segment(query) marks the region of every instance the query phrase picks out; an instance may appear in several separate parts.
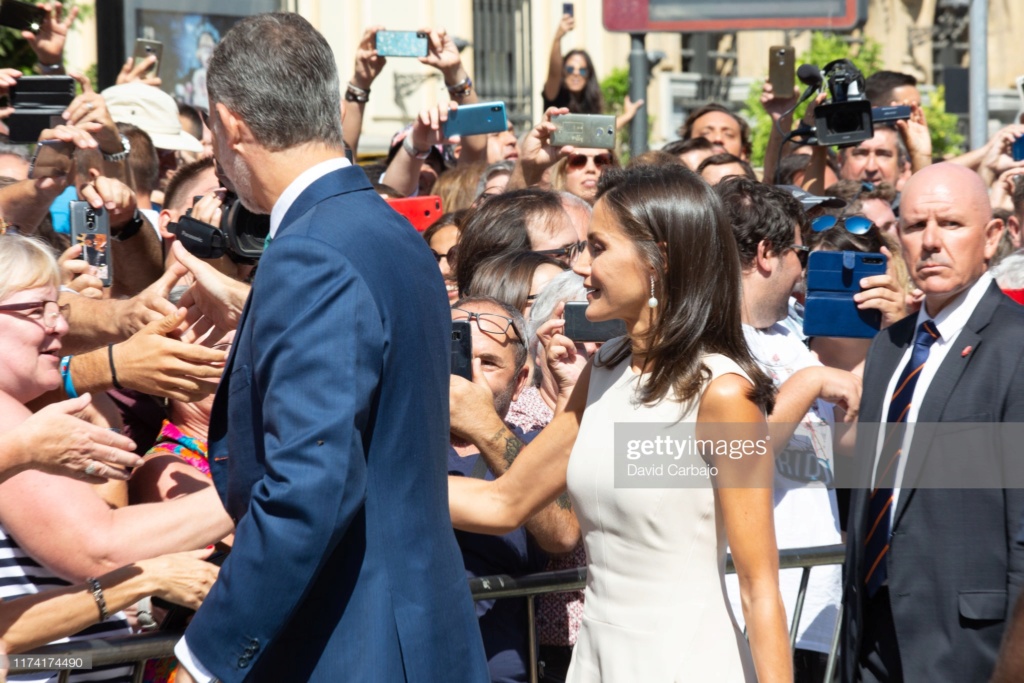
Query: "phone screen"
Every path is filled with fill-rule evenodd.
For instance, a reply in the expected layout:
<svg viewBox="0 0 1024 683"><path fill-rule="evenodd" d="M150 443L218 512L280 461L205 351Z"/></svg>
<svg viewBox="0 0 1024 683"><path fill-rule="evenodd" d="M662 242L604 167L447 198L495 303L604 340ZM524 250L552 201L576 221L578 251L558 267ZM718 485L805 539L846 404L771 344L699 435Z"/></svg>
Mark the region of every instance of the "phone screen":
<svg viewBox="0 0 1024 683"><path fill-rule="evenodd" d="M380 56L405 57L425 57L428 53L428 38L427 33L411 31L378 31L376 35L376 50Z"/></svg>

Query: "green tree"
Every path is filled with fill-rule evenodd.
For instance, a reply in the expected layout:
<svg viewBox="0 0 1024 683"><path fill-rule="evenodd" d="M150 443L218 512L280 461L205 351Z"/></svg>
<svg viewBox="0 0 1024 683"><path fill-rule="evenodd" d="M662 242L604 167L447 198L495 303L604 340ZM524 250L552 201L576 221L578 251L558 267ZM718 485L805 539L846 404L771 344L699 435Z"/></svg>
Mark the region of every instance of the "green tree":
<svg viewBox="0 0 1024 683"><path fill-rule="evenodd" d="M26 74L32 73L37 61L36 56L29 43L22 38L20 32L10 28L0 27L0 64L7 68L15 68ZM76 24L91 16L94 9L92 5L84 3L80 0L63 0L65 14L77 5L79 13ZM28 0L34 4L43 4L38 0Z"/></svg>
<svg viewBox="0 0 1024 683"><path fill-rule="evenodd" d="M945 112L945 86L938 86L931 94L927 102L922 106L928 124L932 142L932 150L933 158L946 158L956 156L963 153L964 135L960 133L958 125L958 116Z"/></svg>
<svg viewBox="0 0 1024 683"><path fill-rule="evenodd" d="M623 112L623 106L625 98L629 93L629 69L624 67L616 67L600 82L605 112L617 116ZM619 153L624 159L628 157L630 145L630 127L627 126L617 132L617 145Z"/></svg>

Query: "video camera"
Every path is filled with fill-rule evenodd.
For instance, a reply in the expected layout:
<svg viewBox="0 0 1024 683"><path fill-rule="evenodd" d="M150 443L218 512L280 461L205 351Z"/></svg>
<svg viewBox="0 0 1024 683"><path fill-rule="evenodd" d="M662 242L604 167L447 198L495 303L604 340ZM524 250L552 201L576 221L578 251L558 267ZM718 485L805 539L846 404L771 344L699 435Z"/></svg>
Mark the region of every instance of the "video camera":
<svg viewBox="0 0 1024 683"><path fill-rule="evenodd" d="M270 215L253 213L244 207L236 194L229 192L224 199L220 226L214 226L191 217L191 208L175 223L171 223L167 228L189 252L200 258L211 259L226 255L235 263L253 265L261 257L270 226ZM196 196L194 202L201 198Z"/></svg>
<svg viewBox="0 0 1024 683"><path fill-rule="evenodd" d="M801 100L808 98L826 82L831 99L815 107L815 144L822 146L853 146L874 137L874 124L889 124L910 118L911 108L906 106L890 106L873 108L865 96L865 80L863 74L849 59L839 59L828 63L822 71L813 65L802 65L797 73L801 81L809 86Z"/></svg>

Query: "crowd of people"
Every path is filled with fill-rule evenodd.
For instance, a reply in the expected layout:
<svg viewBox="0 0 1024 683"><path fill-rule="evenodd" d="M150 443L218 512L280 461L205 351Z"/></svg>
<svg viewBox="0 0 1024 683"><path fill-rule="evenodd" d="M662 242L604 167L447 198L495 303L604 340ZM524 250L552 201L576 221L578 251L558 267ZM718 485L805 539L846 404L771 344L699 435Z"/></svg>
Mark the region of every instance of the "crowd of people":
<svg viewBox="0 0 1024 683"><path fill-rule="evenodd" d="M445 139L444 121L479 96L452 37L430 28L424 64L439 70L450 97L395 134L384 162L355 165L364 111L387 60L374 49L377 26L365 30L347 85L323 36L297 14L248 17L226 33L207 63L208 109L175 102L141 64L126 63L115 85L101 92L76 73L82 91L39 141L62 141L72 149L65 172L33 178L32 149L8 143L0 150L0 458L0 644L10 654L47 644L188 626L172 657L147 664L145 681L339 680L560 681L823 681L836 633L843 682L1024 680L1024 499L1018 486L961 488L933 473L964 466L933 450L915 424L963 423L976 431L960 459L1012 458L1014 447L983 426L1024 421L1024 166L1010 152L1024 125L1003 128L983 147L953 159L934 159L915 80L895 71L870 74L865 91L875 105L906 104L912 116L840 150L781 142L796 96L765 87L760 101L775 123L763 171L751 167L751 128L741 116L715 102L691 111L676 141L623 162L616 150L553 145L558 115L606 113L589 54L560 48L575 20L564 15L553 42L542 117L532 128ZM623 484L621 425L654 437L687 429L701 440L771 444L758 458L692 449L677 466L711 473L700 487L661 479L648 488ZM531 672L530 613L522 600L471 600L465 578L587 567L587 589L537 599L538 672ZM834 251L841 276L863 261L880 267L846 286L844 310L814 308L815 267ZM63 43L75 14L55 3L31 44L48 75L62 69ZM845 564L814 568L804 591L800 569L779 570L779 549L847 544ZM72 200L110 221L102 263L77 235ZM443 215L418 234L388 201L440 195ZM571 318L582 303L588 322L623 321L618 335L572 338ZM875 337L804 333L843 316L874 325ZM455 331L469 330L468 376L450 375ZM73 674L71 680L131 681L131 666ZM618 127L645 110L627 99ZM3 69L0 89L9 90L21 73ZM270 219L240 224L240 207ZM803 612L790 644L789 626L800 604ZM57 680L44 671L11 680Z"/></svg>

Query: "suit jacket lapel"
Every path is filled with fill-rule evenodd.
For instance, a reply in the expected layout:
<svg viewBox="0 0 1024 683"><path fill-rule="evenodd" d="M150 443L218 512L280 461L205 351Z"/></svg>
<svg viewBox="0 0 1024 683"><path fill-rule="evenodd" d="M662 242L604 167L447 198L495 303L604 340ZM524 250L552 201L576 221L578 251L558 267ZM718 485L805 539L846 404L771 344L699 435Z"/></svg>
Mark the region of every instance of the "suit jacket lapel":
<svg viewBox="0 0 1024 683"><path fill-rule="evenodd" d="M987 326L1003 296L997 285L993 282L983 296L955 341L955 348L950 349L929 385L917 415L917 422L924 424L940 422L946 406L952 397L954 390L982 342L981 331ZM914 492L914 487L920 479L931 445L934 429L929 428L915 434L912 440L898 504L895 512L893 528L897 524ZM973 350L965 356L955 350L969 347Z"/></svg>

